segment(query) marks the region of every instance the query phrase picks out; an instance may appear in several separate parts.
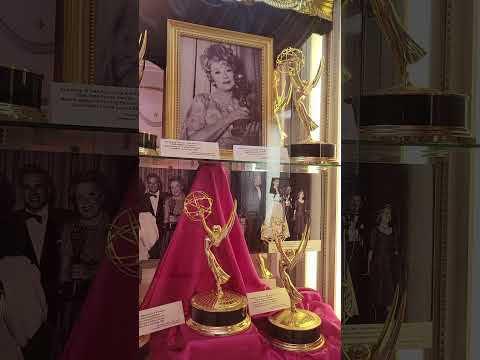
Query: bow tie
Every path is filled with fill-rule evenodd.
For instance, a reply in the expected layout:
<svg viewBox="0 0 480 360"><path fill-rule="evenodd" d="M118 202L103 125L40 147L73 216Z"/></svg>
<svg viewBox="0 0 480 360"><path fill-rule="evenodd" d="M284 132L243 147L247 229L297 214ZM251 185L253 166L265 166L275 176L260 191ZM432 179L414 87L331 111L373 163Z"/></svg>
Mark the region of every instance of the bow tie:
<svg viewBox="0 0 480 360"><path fill-rule="evenodd" d="M26 215L27 215L26 220L28 220L32 218L38 222L40 224L42 224L43 221L42 216L35 214L27 212Z"/></svg>
<svg viewBox="0 0 480 360"><path fill-rule="evenodd" d="M149 194L150 198L151 197L157 198L157 195L155 194Z"/></svg>

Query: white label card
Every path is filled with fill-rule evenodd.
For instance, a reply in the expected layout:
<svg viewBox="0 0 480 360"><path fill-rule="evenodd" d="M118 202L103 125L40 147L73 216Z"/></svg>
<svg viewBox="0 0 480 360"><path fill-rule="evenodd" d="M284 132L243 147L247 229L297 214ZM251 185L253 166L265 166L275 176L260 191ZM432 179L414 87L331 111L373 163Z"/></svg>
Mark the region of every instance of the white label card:
<svg viewBox="0 0 480 360"><path fill-rule="evenodd" d="M167 139L160 139L160 155L164 157L187 158L201 159L220 160L220 153L218 143L205 142L181 140Z"/></svg>
<svg viewBox="0 0 480 360"><path fill-rule="evenodd" d="M285 309L290 307L290 299L287 292L285 288L282 287L269 290L262 291L250 293L247 293L249 312L252 316L264 313Z"/></svg>
<svg viewBox="0 0 480 360"><path fill-rule="evenodd" d="M176 302L167 304L139 311L139 336L145 335L179 325L184 324L185 321L182 303L180 300Z"/></svg>
<svg viewBox="0 0 480 360"><path fill-rule="evenodd" d="M277 286L277 282L276 278L267 279L263 278L261 280L271 289L276 288Z"/></svg>
<svg viewBox="0 0 480 360"><path fill-rule="evenodd" d="M288 162L289 158L287 149L283 147L269 147L255 146L237 145L233 145L233 157L235 161L267 162L271 161L282 162Z"/></svg>
<svg viewBox="0 0 480 360"><path fill-rule="evenodd" d="M322 251L322 244L321 240L309 240L307 244L306 251ZM283 242L283 246L285 250L290 249L294 250L298 249L299 245L300 245L301 241L297 240L293 241L285 241ZM271 253L277 253L278 251L277 247L273 241L272 241L268 243L268 252Z"/></svg>
<svg viewBox="0 0 480 360"><path fill-rule="evenodd" d="M59 124L124 128L138 129L138 88L117 87L55 82L50 82L50 89L49 114L49 122Z"/></svg>

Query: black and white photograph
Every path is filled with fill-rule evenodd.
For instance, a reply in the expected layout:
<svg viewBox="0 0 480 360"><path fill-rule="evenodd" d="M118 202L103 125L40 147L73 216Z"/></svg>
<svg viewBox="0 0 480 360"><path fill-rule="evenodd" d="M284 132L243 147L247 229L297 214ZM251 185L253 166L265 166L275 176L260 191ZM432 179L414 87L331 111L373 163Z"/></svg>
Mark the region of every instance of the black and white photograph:
<svg viewBox="0 0 480 360"><path fill-rule="evenodd" d="M179 218L183 211L184 200L189 190L195 175L195 170L184 170L160 168L145 168L141 167L139 172L140 178L140 233L139 256L139 260L161 259L167 249Z"/></svg>
<svg viewBox="0 0 480 360"><path fill-rule="evenodd" d="M231 187L233 196L238 200L238 213L250 253L268 252L268 246L266 242L261 240L261 233L262 225L269 222L273 218L284 218L287 225L286 240L291 241L299 240L310 220L310 177L306 174L283 174L279 177L272 177L263 172L250 172L231 172Z"/></svg>
<svg viewBox="0 0 480 360"><path fill-rule="evenodd" d="M168 24L173 30L182 27L181 33L177 36L171 50L176 49L174 58L169 57L174 63L167 66L167 121L165 125L167 137L173 137L178 139L218 143L221 150L232 150L234 145L247 145L256 146L263 145L266 134L267 109L271 101L270 94L265 85L271 75L272 64L268 64L265 55L271 49L271 39L174 21L169 21ZM242 37L236 37L231 34L240 34ZM248 44L251 37L252 45ZM214 31L215 37L211 36Z"/></svg>
<svg viewBox="0 0 480 360"><path fill-rule="evenodd" d="M124 157L24 151L3 151L0 156L0 222L2 230L2 240L0 246L0 258L3 270L11 268L0 276L0 285L6 289L6 297L10 299L21 299L15 307L8 307L5 317L13 328L16 340L24 359L54 359L61 353L79 314L92 282L105 255L105 246L111 220L118 210L123 193L128 186L129 179L121 175L126 168L136 164Z"/></svg>
<svg viewBox="0 0 480 360"><path fill-rule="evenodd" d="M359 169L356 186L345 186L342 220L345 270L349 274L357 307L356 313L349 319L349 324L361 324L384 323L391 308L396 287L399 286L407 291L407 304L415 302L415 306L407 306L405 322L423 323L432 321L434 246L433 240L434 224L432 205L434 201L434 169L427 165L397 165L361 163ZM349 171L345 170L346 178Z"/></svg>

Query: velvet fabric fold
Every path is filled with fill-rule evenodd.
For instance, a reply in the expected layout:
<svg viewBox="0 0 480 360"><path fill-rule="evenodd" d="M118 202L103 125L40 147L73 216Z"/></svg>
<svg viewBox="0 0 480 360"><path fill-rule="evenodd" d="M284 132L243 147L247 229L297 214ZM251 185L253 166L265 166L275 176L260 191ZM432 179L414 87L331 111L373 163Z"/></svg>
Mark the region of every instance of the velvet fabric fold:
<svg viewBox="0 0 480 360"><path fill-rule="evenodd" d="M235 336L225 337L207 337L196 333L185 325L178 326L172 331L164 331L162 335L153 337L148 345L149 355L146 360L226 360L246 360L341 360L341 351L340 322L334 314L330 306L324 303L319 293L308 289L300 289L304 297L302 307L318 314L322 319L321 333L326 337L326 345L321 349L308 353L290 352L279 349L272 346L264 329L267 323L268 314L254 318L254 326L244 333Z"/></svg>

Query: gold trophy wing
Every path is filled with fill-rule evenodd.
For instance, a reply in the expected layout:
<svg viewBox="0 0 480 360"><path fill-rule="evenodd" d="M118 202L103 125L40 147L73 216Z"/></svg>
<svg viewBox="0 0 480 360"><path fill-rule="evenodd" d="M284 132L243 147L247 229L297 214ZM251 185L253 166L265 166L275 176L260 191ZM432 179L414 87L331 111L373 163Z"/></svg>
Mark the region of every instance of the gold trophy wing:
<svg viewBox="0 0 480 360"><path fill-rule="evenodd" d="M216 234L214 230L213 233L215 233L213 241L213 246L218 247L225 238L227 237L231 230L235 222L236 216L237 205L237 201L235 199L234 204L234 205L228 220L226 224L221 228L220 232L217 233Z"/></svg>
<svg viewBox="0 0 480 360"><path fill-rule="evenodd" d="M426 51L412 38L404 26L391 0L370 0L373 12L379 27L381 31L388 41L393 52L396 60L399 65L402 86L409 86L407 67L408 64L412 64L417 62L426 55Z"/></svg>
<svg viewBox="0 0 480 360"><path fill-rule="evenodd" d="M291 271L297 264L303 256L305 252L308 241L310 238L310 233L311 233L309 224L307 225L302 235L301 243L300 244L295 253L294 257L289 264L288 269L288 271Z"/></svg>

